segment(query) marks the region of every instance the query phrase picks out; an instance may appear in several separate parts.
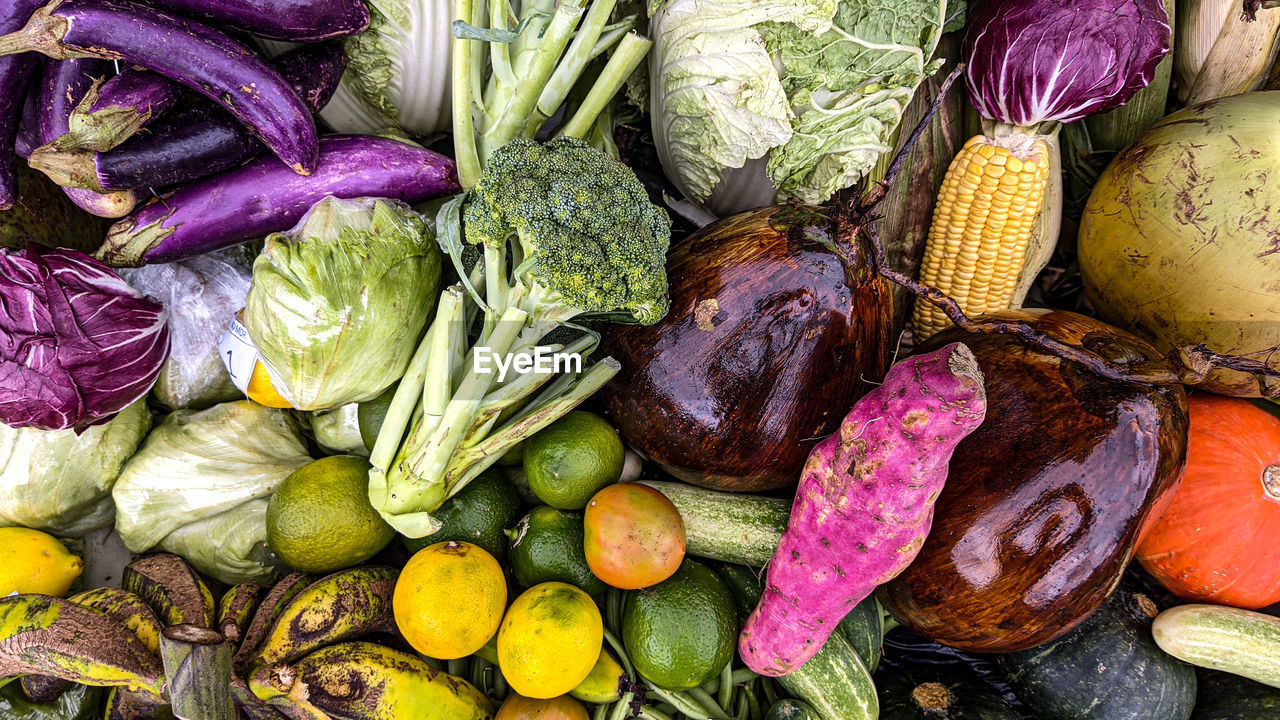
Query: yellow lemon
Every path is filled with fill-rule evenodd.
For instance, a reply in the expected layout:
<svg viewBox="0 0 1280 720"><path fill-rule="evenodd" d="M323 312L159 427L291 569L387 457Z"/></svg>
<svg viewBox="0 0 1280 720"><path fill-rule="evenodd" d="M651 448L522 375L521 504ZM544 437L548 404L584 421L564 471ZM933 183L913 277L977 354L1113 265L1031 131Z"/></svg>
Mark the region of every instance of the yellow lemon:
<svg viewBox="0 0 1280 720"><path fill-rule="evenodd" d="M257 361L255 365L246 390L246 394L249 399L261 405L268 407L280 409L287 409L291 407L290 403L277 392L271 381L269 373L261 361Z"/></svg>
<svg viewBox="0 0 1280 720"><path fill-rule="evenodd" d="M497 631L506 605L507 585L500 564L486 551L473 543L450 541L427 546L415 554L400 573L393 595L393 614L402 635L418 651L428 657L445 660L462 658L480 650Z"/></svg>
<svg viewBox="0 0 1280 720"><path fill-rule="evenodd" d="M0 598L14 593L27 594L40 594L63 597L83 571L83 562L81 558L71 554L59 540L43 532L17 527L2 527L0 531Z"/></svg>
<svg viewBox="0 0 1280 720"><path fill-rule="evenodd" d="M603 622L598 608L586 592L563 582L547 582L532 587L517 598L508 610L498 632L497 649L500 669L513 690L526 697L540 699L552 698L567 693L586 679L600 655L603 641Z"/></svg>

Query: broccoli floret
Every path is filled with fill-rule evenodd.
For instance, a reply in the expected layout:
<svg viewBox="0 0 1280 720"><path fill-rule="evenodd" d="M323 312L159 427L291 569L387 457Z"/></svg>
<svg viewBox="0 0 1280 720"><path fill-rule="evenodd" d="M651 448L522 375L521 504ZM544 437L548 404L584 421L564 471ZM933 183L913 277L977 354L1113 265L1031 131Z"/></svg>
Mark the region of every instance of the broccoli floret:
<svg viewBox="0 0 1280 720"><path fill-rule="evenodd" d="M651 324L662 318L669 308L665 268L671 225L667 212L653 204L635 174L627 166L576 138L562 137L543 143L519 137L494 152L463 210L466 242L487 245L502 254L514 242L513 301L521 303L535 315L546 315L552 305L559 321L577 314L625 315L636 323Z"/></svg>

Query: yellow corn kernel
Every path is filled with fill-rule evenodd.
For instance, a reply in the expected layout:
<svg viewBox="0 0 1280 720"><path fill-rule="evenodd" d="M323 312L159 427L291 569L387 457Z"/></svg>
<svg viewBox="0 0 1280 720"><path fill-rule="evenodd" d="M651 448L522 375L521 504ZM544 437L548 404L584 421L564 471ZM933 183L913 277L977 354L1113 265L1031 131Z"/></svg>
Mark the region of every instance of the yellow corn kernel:
<svg viewBox="0 0 1280 720"><path fill-rule="evenodd" d="M919 277L920 281L951 296L970 317L1010 306L1049 181L1050 152L1047 143L1037 136L1023 135L992 137L979 135L970 139L952 162L939 192ZM913 333L917 344L951 325L945 315L927 303L917 300L913 318Z"/></svg>

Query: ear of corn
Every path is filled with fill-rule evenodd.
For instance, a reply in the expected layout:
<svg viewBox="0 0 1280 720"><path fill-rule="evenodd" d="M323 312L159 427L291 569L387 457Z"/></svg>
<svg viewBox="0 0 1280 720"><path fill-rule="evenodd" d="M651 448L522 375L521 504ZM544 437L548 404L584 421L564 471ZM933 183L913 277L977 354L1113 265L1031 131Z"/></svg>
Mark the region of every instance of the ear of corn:
<svg viewBox="0 0 1280 720"><path fill-rule="evenodd" d="M1033 133L1003 132L973 136L955 157L940 188L919 279L952 297L968 315L978 315L988 311L1007 308L1014 302L1032 245L1051 174L1052 138ZM913 333L917 343L950 325L944 314L925 302L917 302L913 319ZM1057 235L1049 236L1049 227L1040 227L1041 241L1051 249ZM1042 255L1043 244L1035 254Z"/></svg>

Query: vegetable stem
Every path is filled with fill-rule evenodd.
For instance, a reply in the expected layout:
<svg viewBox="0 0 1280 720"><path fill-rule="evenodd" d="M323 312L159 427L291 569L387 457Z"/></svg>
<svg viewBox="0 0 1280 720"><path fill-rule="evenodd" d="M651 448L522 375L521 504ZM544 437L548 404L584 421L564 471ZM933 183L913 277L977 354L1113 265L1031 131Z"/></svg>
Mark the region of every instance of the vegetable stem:
<svg viewBox="0 0 1280 720"><path fill-rule="evenodd" d="M522 134L544 86L552 74L584 11L583 0L576 0L559 5L538 44L527 70L521 77L505 104L481 138L482 160L487 158L496 150Z"/></svg>
<svg viewBox="0 0 1280 720"><path fill-rule="evenodd" d="M632 32L623 38L574 115L561 131L560 135L579 138L585 138L592 128L597 117L643 60L653 42Z"/></svg>
<svg viewBox="0 0 1280 720"><path fill-rule="evenodd" d="M532 137L563 103L589 61L596 44L604 31L617 0L594 0L565 55L544 87L535 107L533 115L525 131L526 136Z"/></svg>
<svg viewBox="0 0 1280 720"><path fill-rule="evenodd" d="M472 107L474 101L473 70L473 58L477 41L454 38L452 42L452 117L454 152L459 181L462 188L467 191L477 183L482 171L479 154L477 150ZM454 17L458 19L468 19L472 17L472 0L455 0Z"/></svg>

